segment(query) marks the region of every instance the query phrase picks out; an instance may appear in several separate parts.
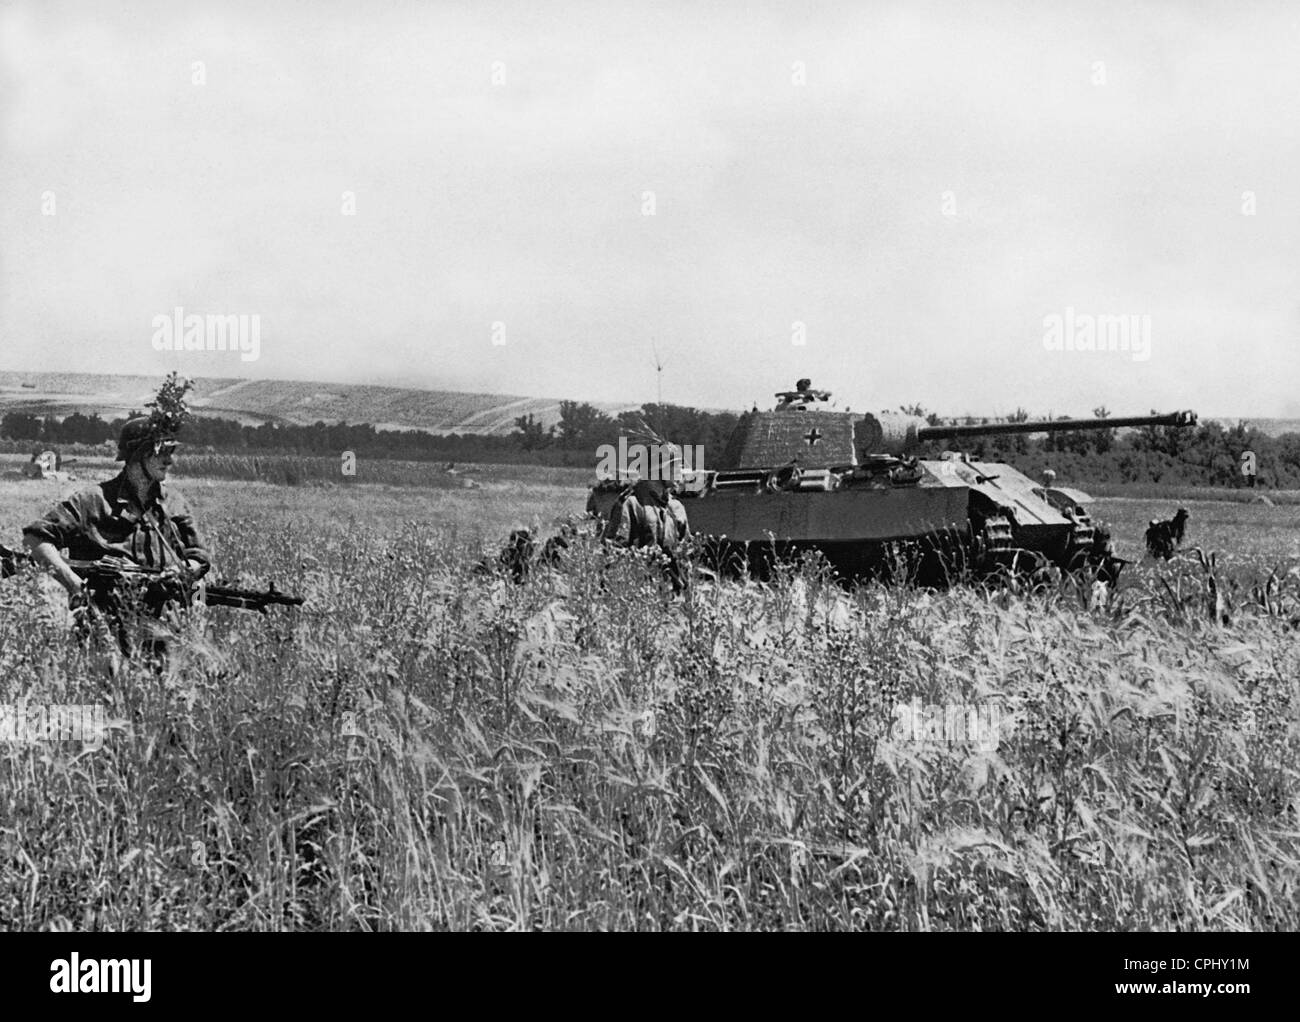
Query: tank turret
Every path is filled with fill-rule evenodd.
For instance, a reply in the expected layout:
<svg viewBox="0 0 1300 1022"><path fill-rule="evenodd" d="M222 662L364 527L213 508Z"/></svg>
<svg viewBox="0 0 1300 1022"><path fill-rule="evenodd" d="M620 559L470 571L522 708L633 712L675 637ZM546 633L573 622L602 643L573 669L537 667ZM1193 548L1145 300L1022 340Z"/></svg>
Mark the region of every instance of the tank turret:
<svg viewBox="0 0 1300 1022"><path fill-rule="evenodd" d="M808 380L800 380L800 390L776 393L780 403L770 412L747 412L723 455L722 468L748 469L785 464L792 459L807 467L829 467L836 464L849 465L876 455L904 456L915 452L928 441L957 440L983 436L1111 429L1144 426L1184 427L1197 425L1196 412L1188 411L1116 418L1058 419L964 425L930 425L925 418L900 413L856 414L829 407L830 392L812 390Z"/></svg>

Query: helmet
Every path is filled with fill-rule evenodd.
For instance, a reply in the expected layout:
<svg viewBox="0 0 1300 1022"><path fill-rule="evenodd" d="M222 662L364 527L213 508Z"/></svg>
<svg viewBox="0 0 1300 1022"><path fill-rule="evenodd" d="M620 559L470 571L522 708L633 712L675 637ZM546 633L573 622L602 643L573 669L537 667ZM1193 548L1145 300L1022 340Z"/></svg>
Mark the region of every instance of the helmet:
<svg viewBox="0 0 1300 1022"><path fill-rule="evenodd" d="M658 480L673 484L681 484L683 475L682 450L675 444L668 443L660 446L659 453Z"/></svg>
<svg viewBox="0 0 1300 1022"><path fill-rule="evenodd" d="M123 426L119 434L116 460L130 462L147 447L152 447L151 453L158 453L165 448L174 448L179 443L174 432L155 423L151 417L140 416L129 420Z"/></svg>

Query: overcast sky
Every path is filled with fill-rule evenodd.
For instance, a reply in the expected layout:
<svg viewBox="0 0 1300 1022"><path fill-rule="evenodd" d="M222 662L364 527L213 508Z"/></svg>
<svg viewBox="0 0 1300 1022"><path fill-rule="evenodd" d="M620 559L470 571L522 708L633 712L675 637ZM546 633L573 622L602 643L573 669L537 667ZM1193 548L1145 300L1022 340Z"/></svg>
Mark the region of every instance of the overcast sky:
<svg viewBox="0 0 1300 1022"><path fill-rule="evenodd" d="M614 401L654 400L657 347L665 400L705 407L748 407L806 375L856 409L918 402L943 413L1143 411L1191 407L1204 414L1300 417L1300 8L1282 3L653 3L229 3L37 3L0 4L0 368L323 379ZM179 305L188 313L259 314L261 355L155 352L152 320ZM1150 316L1150 359L1127 352L1046 351L1045 319L1084 315Z"/></svg>

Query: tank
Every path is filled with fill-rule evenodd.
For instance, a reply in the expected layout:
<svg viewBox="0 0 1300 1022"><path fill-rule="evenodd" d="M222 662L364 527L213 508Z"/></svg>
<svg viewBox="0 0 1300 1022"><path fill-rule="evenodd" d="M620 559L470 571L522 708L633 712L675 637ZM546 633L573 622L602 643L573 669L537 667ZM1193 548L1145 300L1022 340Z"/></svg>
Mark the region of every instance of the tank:
<svg viewBox="0 0 1300 1022"><path fill-rule="evenodd" d="M976 461L959 452L945 452L935 459L918 457L926 443L995 435L1150 426L1189 427L1198 421L1193 411L1098 419L1049 420L973 425L930 425L920 417L894 413L869 414L831 409L827 392L814 390L802 379L794 391L778 392L775 409L744 414L716 469L686 472L678 493L687 511L691 532L702 538L713 560L762 568L777 558L818 550L843 577L866 577L904 573L924 583L946 582L975 573L1034 570L1051 565L1066 571L1088 570L1114 582L1123 563L1114 553L1109 536L1086 512L1091 498L1082 491L1056 486L1051 478L1038 484L1007 463ZM603 514L616 497L616 485L607 483L596 487L588 508Z"/></svg>

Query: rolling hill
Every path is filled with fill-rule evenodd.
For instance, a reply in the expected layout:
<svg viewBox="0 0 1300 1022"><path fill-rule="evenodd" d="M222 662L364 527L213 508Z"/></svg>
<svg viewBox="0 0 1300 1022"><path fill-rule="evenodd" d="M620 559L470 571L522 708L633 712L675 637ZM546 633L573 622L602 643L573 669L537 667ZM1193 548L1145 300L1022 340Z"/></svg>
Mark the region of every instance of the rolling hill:
<svg viewBox="0 0 1300 1022"><path fill-rule="evenodd" d="M191 405L197 413L236 420L253 426L265 422L304 425L318 421L370 423L381 429L421 429L435 434L470 433L501 435L513 432L515 417L532 414L546 427L559 422L560 401L556 399L297 381L197 378ZM16 411L42 415L97 414L109 419L143 408L159 387L160 377L100 374L43 373L0 371L0 414ZM592 403L612 415L638 405Z"/></svg>

